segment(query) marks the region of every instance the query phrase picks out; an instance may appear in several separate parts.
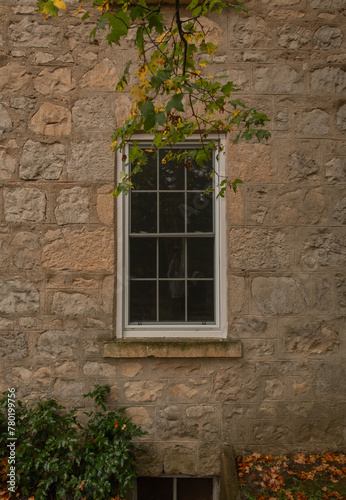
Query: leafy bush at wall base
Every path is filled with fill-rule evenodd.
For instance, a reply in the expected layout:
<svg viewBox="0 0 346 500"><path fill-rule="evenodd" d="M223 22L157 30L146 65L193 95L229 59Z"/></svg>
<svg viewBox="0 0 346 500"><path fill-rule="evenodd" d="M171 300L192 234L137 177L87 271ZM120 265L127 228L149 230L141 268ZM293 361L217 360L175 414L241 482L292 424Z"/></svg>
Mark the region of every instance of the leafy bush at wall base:
<svg viewBox="0 0 346 500"><path fill-rule="evenodd" d="M142 436L144 432L124 416L124 409L107 413L105 404L108 386L95 386L95 390L83 396L95 399L96 411L85 413L88 417L88 422L84 428L78 421L75 410L68 410L51 399L32 405L16 402L16 455L15 459L16 473L16 485L22 495L34 495L35 500L48 499L92 499L107 500L112 497L124 498L125 493L132 485L132 479L137 476L134 454L135 449L131 438ZM0 448L2 455L0 461L6 453L8 440L7 418L7 393L0 403Z"/></svg>

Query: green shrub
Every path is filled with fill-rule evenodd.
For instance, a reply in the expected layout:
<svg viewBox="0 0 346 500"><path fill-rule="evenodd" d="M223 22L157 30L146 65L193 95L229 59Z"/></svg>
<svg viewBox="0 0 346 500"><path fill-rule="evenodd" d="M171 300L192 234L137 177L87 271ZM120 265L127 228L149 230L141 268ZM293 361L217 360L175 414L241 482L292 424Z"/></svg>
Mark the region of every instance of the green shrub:
<svg viewBox="0 0 346 500"><path fill-rule="evenodd" d="M105 403L109 386L95 386L95 390L83 396L94 399L97 409L89 413L85 413L88 417L88 424L84 427L77 421L76 412L59 405L52 399L32 405L16 402L16 484L23 495L34 494L35 500L47 499L65 499L69 498L77 500L81 498L105 500L118 495L123 498L127 489L131 488L133 478L137 476L132 438L141 436L145 433L124 416L124 409L107 413ZM7 394L0 402L2 413L0 411L0 445L2 450L6 450L8 439L6 418Z"/></svg>

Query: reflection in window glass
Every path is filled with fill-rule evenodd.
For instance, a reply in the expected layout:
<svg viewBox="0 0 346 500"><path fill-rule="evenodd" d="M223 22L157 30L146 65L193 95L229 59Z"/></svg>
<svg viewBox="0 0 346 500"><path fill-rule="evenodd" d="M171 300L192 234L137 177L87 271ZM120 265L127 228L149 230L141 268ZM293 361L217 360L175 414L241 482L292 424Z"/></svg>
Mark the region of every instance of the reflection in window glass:
<svg viewBox="0 0 346 500"><path fill-rule="evenodd" d="M167 161L164 159L165 155L170 151L168 150L161 150L159 153L159 190L184 190L184 186L185 170L183 165L176 162L171 161ZM164 163L161 163L163 159Z"/></svg>

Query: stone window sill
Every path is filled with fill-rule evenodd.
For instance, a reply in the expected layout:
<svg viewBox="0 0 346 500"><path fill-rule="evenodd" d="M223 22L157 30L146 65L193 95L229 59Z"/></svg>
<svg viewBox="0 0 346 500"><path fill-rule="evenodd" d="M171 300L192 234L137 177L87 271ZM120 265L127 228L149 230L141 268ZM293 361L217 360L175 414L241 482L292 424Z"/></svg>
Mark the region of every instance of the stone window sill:
<svg viewBox="0 0 346 500"><path fill-rule="evenodd" d="M238 358L242 356L242 345L240 340L213 340L188 339L172 340L134 339L115 339L117 340L108 341L103 344L103 358L146 358L150 357L159 358Z"/></svg>

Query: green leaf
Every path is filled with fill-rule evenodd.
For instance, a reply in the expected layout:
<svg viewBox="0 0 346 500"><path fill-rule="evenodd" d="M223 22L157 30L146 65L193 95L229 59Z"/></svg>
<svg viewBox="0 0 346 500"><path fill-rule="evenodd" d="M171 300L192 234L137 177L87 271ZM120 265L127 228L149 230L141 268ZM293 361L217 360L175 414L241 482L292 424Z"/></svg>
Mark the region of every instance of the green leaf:
<svg viewBox="0 0 346 500"><path fill-rule="evenodd" d="M221 91L224 95L229 96L231 92L237 91L236 90L233 86L233 82L229 82L227 83L221 87Z"/></svg>
<svg viewBox="0 0 346 500"><path fill-rule="evenodd" d="M155 109L154 105L152 101L148 101L144 103L143 103L141 107L141 114L144 120L144 132L148 132L150 129L154 127L156 120L156 116Z"/></svg>
<svg viewBox="0 0 346 500"><path fill-rule="evenodd" d="M166 117L165 113L162 111L158 111L160 112L156 113L156 118L155 116L156 123L157 123L162 126L165 125L167 120Z"/></svg>
<svg viewBox="0 0 346 500"><path fill-rule="evenodd" d="M149 23L149 27L150 31L154 28L155 28L155 30L158 34L162 34L164 30L163 19L163 18L162 14L154 13L150 15L149 15L147 19Z"/></svg>
<svg viewBox="0 0 346 500"><path fill-rule="evenodd" d="M178 111L184 111L184 107L182 103L183 95L182 93L179 94L175 94L166 106L166 112L168 116L173 108L177 110Z"/></svg>
<svg viewBox="0 0 346 500"><path fill-rule="evenodd" d="M243 181L239 179L235 179L232 183L232 187L234 192L236 193L237 191L237 185L243 182Z"/></svg>

